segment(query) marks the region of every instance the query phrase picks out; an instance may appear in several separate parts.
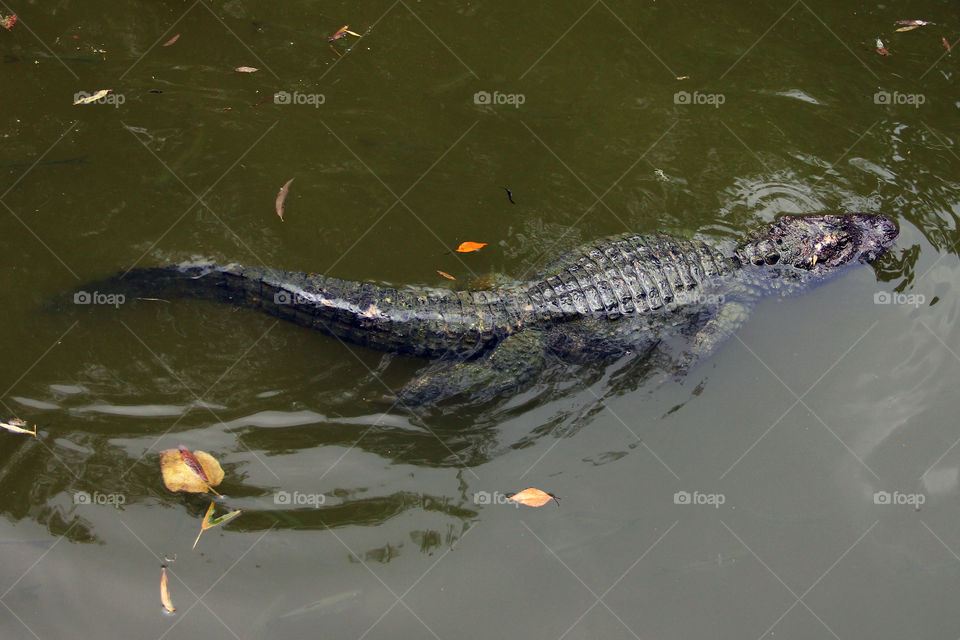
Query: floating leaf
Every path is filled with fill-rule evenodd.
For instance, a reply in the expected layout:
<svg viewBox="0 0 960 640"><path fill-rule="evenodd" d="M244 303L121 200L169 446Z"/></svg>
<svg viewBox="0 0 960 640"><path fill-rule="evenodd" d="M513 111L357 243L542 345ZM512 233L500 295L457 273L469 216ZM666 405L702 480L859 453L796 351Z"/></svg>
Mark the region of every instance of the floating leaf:
<svg viewBox="0 0 960 640"><path fill-rule="evenodd" d="M8 30L9 30L17 23L18 19L18 14L12 14L8 16L0 16L0 25Z"/></svg>
<svg viewBox="0 0 960 640"><path fill-rule="evenodd" d="M111 93L112 93L112 89L102 89L95 92L94 94L79 98L74 101L72 105L87 104L97 101Z"/></svg>
<svg viewBox="0 0 960 640"><path fill-rule="evenodd" d="M877 38L876 43L876 52L881 55L886 56L890 55L889 51L885 48L884 44L880 38Z"/></svg>
<svg viewBox="0 0 960 640"><path fill-rule="evenodd" d="M289 192L289 188L294 179L293 177L285 183L279 191L276 198L275 205L276 212L282 222L285 206L285 201Z"/></svg>
<svg viewBox="0 0 960 640"><path fill-rule="evenodd" d="M212 492L219 495L213 488L221 483L225 475L219 463L209 454L199 450L191 453L183 447L176 449L169 449L160 452L160 466L165 486L171 491L184 491L194 493L201 493ZM201 469L206 480L186 461L183 451L187 452Z"/></svg>
<svg viewBox="0 0 960 640"><path fill-rule="evenodd" d="M677 75L676 80L685 80L690 78L690 76L689 75L686 75L682 76L678 76Z"/></svg>
<svg viewBox="0 0 960 640"><path fill-rule="evenodd" d="M950 42L944 37L942 37L942 43L949 55L952 51L952 48Z"/></svg>
<svg viewBox="0 0 960 640"><path fill-rule="evenodd" d="M526 506L536 507L540 507L556 497L535 488L528 488L508 498Z"/></svg>
<svg viewBox="0 0 960 640"><path fill-rule="evenodd" d="M898 32L902 32L911 31L915 29L919 28L920 25L909 25L911 26L906 26L898 28L894 31Z"/></svg>
<svg viewBox="0 0 960 640"><path fill-rule="evenodd" d="M239 515L243 510L237 510L223 515L215 519L211 518L214 508L214 503L211 502L201 524L201 529L192 547L195 548L203 532L220 525Z"/></svg>
<svg viewBox="0 0 960 640"><path fill-rule="evenodd" d="M163 47L167 47L172 45L173 44L180 38L180 34L176 34L169 40L162 45Z"/></svg>
<svg viewBox="0 0 960 640"><path fill-rule="evenodd" d="M17 418L12 418L8 423L0 422L0 428L2 428L13 433L28 434L37 437L36 426L34 426L33 430L26 429L27 423Z"/></svg>
<svg viewBox="0 0 960 640"><path fill-rule="evenodd" d="M457 279L453 276L447 273L437 269L437 273L443 277L450 280L455 280Z"/></svg>
<svg viewBox="0 0 960 640"><path fill-rule="evenodd" d="M172 603L169 593L168 588L167 576L165 567L162 568L160 588L161 592L161 601L165 610L169 612L173 612L176 610Z"/></svg>
<svg viewBox="0 0 960 640"><path fill-rule="evenodd" d="M487 243L483 243L473 242L468 241L460 244L456 250L458 252L474 252L487 245Z"/></svg>
<svg viewBox="0 0 960 640"><path fill-rule="evenodd" d="M345 25L336 32L328 38L328 42L332 42L341 38L345 37L348 32L349 25Z"/></svg>
<svg viewBox="0 0 960 640"><path fill-rule="evenodd" d="M243 73L252 73L260 70L257 68L246 66L241 66L236 68L235 67L235 71Z"/></svg>
<svg viewBox="0 0 960 640"><path fill-rule="evenodd" d="M178 450L184 463L202 480L209 485L210 481L204 469L193 453L188 450L185 446L179 444Z"/></svg>
<svg viewBox="0 0 960 640"><path fill-rule="evenodd" d="M932 22L921 20L897 20L894 24L903 25L915 28L917 27L937 24ZM899 32L902 29L898 29Z"/></svg>

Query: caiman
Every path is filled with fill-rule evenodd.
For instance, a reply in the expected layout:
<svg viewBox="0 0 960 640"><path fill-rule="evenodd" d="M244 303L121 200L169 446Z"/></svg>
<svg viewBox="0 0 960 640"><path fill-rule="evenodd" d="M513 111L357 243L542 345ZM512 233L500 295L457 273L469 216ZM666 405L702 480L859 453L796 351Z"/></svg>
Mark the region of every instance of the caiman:
<svg viewBox="0 0 960 640"><path fill-rule="evenodd" d="M417 405L458 396L484 400L533 380L546 366L550 356L577 362L606 360L630 353L646 353L670 336L683 336L686 344L675 365L683 371L710 353L743 324L756 302L763 296L797 294L853 265L870 262L890 248L899 232L893 221L880 214L851 214L814 216L784 216L755 230L741 242L713 243L661 233L645 235L626 234L596 240L562 256L527 281L503 284L491 290L455 290L427 287L387 287L318 275L256 267L191 263L130 271L122 280L151 295L201 297L265 311L280 318L324 332L346 342L400 354L449 362L431 368L396 392L400 402Z"/></svg>

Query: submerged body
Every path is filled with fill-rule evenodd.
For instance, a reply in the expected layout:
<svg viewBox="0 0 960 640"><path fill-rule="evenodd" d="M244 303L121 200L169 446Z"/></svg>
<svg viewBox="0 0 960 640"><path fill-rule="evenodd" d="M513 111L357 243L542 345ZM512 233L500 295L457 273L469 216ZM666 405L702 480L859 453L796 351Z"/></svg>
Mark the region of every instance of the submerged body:
<svg viewBox="0 0 960 640"><path fill-rule="evenodd" d="M423 403L461 395L486 398L523 384L543 370L550 355L573 361L593 361L651 349L671 334L690 338L678 367L683 370L710 352L742 324L756 300L765 295L792 295L850 265L872 261L891 246L898 233L894 224L882 215L851 214L839 216L784 217L751 233L743 242L725 248L665 234L615 236L585 245L549 265L530 281L512 283L490 291L457 291L435 288L388 288L318 275L251 267L188 264L134 271L124 279L158 295L178 294L213 299L261 310L353 343L396 353L451 362L414 380L397 393L401 402Z"/></svg>

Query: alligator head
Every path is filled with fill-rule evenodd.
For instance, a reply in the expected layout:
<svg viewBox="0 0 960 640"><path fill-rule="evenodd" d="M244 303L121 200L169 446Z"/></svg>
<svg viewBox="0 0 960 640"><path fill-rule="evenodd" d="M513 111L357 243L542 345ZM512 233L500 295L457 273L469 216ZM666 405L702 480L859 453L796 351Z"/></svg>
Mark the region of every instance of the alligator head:
<svg viewBox="0 0 960 640"><path fill-rule="evenodd" d="M743 264L768 265L778 264L782 267L791 267L814 276L823 275L841 266L854 263L869 263L887 251L892 245L898 234L897 226L887 217L877 214L849 214L839 215L782 217L752 233L750 239L736 248L736 256Z"/></svg>

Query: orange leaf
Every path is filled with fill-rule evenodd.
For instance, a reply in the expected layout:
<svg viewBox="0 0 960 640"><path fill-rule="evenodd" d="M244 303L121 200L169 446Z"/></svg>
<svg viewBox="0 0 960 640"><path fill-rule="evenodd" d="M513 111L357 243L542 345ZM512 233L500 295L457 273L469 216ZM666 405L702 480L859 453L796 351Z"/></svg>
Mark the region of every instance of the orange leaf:
<svg viewBox="0 0 960 640"><path fill-rule="evenodd" d="M438 270L437 269L437 273L443 277L450 280L454 280L457 279L453 276L445 272Z"/></svg>
<svg viewBox="0 0 960 640"><path fill-rule="evenodd" d="M456 250L458 252L473 252L478 250L487 245L487 243L483 243L473 242L467 241L460 244Z"/></svg>
<svg viewBox="0 0 960 640"><path fill-rule="evenodd" d="M556 497L535 488L528 488L510 497L510 499L527 506L536 507L540 507Z"/></svg>
<svg viewBox="0 0 960 640"><path fill-rule="evenodd" d="M952 52L952 48L950 42L944 37L942 37L942 43L943 45L946 49L949 55Z"/></svg>
<svg viewBox="0 0 960 640"><path fill-rule="evenodd" d="M162 45L163 47L167 47L172 45L173 44L180 38L180 34L176 34L169 40Z"/></svg>
<svg viewBox="0 0 960 640"><path fill-rule="evenodd" d="M161 600L164 608L169 612L174 612L175 608L169 595L167 577L165 566L162 570L160 587L161 593Z"/></svg>

